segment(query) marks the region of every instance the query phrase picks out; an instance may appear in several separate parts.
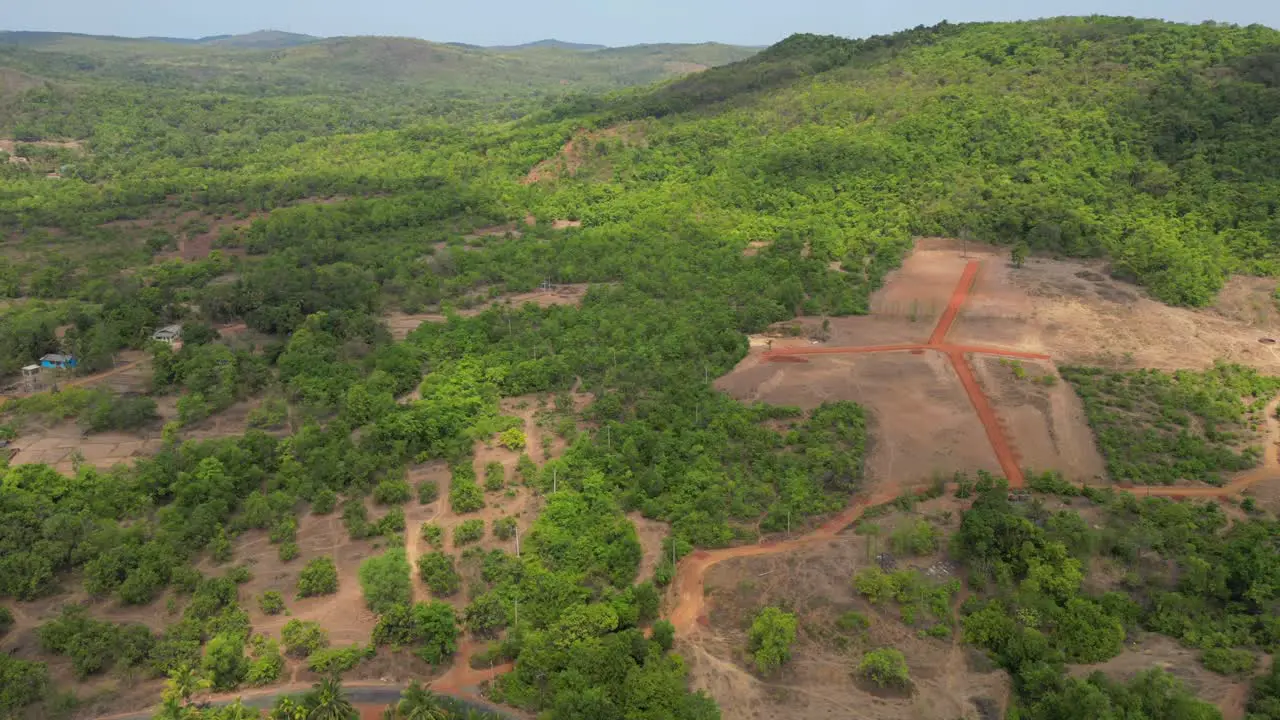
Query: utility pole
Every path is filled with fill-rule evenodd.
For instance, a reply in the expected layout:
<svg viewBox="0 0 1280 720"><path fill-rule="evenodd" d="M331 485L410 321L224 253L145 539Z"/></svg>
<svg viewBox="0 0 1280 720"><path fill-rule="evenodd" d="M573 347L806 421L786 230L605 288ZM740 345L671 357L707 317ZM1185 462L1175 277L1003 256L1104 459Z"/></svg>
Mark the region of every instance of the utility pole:
<svg viewBox="0 0 1280 720"><path fill-rule="evenodd" d="M517 528L515 537L516 545L516 553L518 559L520 556L520 534Z"/></svg>
<svg viewBox="0 0 1280 720"><path fill-rule="evenodd" d="M553 467L553 494L556 494L557 485L558 469Z"/></svg>
<svg viewBox="0 0 1280 720"><path fill-rule="evenodd" d="M787 533L789 537L791 530L791 512L788 507L787 514Z"/></svg>

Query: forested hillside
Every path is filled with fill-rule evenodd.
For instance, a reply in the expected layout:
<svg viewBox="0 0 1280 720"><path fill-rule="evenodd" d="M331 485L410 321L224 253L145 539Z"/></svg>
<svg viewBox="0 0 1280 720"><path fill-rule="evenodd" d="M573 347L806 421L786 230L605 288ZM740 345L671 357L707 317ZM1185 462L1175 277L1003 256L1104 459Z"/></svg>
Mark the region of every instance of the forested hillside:
<svg viewBox="0 0 1280 720"><path fill-rule="evenodd" d="M685 664L656 625L656 585L638 583L639 545L629 512L669 525L652 582L669 583L679 556L819 521L861 489L870 418L853 402L826 402L812 410L736 403L710 384L744 358L748 335L797 316L866 314L870 296L919 235L956 235L1070 256L1100 257L1168 303L1206 304L1231 272L1280 272L1280 31L1094 17L1007 24L944 25L862 40L797 35L746 60L642 89L618 89L751 54L723 47L599 49L530 48L505 53L387 38L345 38L266 50L142 43L0 47L0 369L7 377L46 352L74 353L73 377L113 368L120 350L146 351L151 375L141 395L75 387L8 401L0 412L6 437L40 423L78 422L85 435L164 425L153 454L106 471L80 461L69 475L35 464L4 469L0 492L0 596L25 603L76 594L94 607L171 606L160 630L86 620L75 609L39 629L39 652L72 659L78 680L102 672L173 678L167 717L201 717L177 688L200 674L223 690L279 681L284 663L274 637L255 637L249 607L279 615L282 596L240 597L252 574L236 553L248 537L298 565L300 522L341 514L337 529L379 550L360 564L360 589L378 624L366 644L337 648L304 620L280 630L286 655L317 673L348 672L370 657L405 649L428 665L449 665L463 634L494 643L477 662L516 664L490 691L501 701L553 718L717 718L714 701L688 690ZM404 507L438 502L461 517L515 494L477 453L499 446L518 454L519 489L538 498L522 553L442 550L441 527L407 527ZM1037 646L1037 629L1001 622L999 633L972 631L1045 718L1055 697L1104 691L1062 681L1063 651ZM1003 591L1028 586L1046 559L1021 557L1022 546L983 546L974 535L965 556L986 563ZM50 697L44 665L5 657L0 715ZM308 558L298 598L336 591L333 558ZM547 444L536 452L506 402L539 405ZM236 434L207 439L208 422L253 401ZM1225 626L1272 603L1236 607L1238 587L1212 608ZM966 521L1031 527L1001 504ZM398 343L386 323L405 313L430 315ZM1274 643L1270 625L1205 647ZM148 341L155 328L183 323L182 349ZM446 471L448 489L406 479L427 465ZM450 538L459 547L486 535L479 517ZM518 298L541 287L574 300L520 304ZM435 548L412 566L403 552L418 538ZM515 534L506 516L488 524L493 536ZM415 572L432 600L414 602Z"/></svg>
<svg viewBox="0 0 1280 720"><path fill-rule="evenodd" d="M0 33L0 65L48 80L80 84L114 84L264 96L315 94L377 94L386 103L392 88L478 99L526 99L572 91L599 91L647 83L748 57L756 50L712 43L693 45L674 44L583 50L540 43L510 48L488 48L393 37L351 37L317 38L274 31L188 41L158 38L123 38L51 33Z"/></svg>

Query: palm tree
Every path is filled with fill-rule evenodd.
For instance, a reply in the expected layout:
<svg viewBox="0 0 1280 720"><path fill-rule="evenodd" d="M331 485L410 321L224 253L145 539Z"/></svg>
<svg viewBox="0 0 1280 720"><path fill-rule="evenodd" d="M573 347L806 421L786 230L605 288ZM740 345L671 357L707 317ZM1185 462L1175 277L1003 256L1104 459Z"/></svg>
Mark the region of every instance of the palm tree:
<svg viewBox="0 0 1280 720"><path fill-rule="evenodd" d="M193 694L208 689L212 683L206 678L202 678L198 671L185 664L171 671L163 696L164 700L180 700L182 705L186 705Z"/></svg>
<svg viewBox="0 0 1280 720"><path fill-rule="evenodd" d="M385 720L449 720L450 715L441 705L437 697L429 690L416 681L414 681L402 692L400 701L383 716Z"/></svg>
<svg viewBox="0 0 1280 720"><path fill-rule="evenodd" d="M336 677L329 677L314 685L310 700L311 708L307 715L307 720L351 720L358 716L355 708L345 695L340 682Z"/></svg>
<svg viewBox="0 0 1280 720"><path fill-rule="evenodd" d="M235 702L222 709L218 716L222 720L257 720L262 716L258 710L244 706L241 699L238 698Z"/></svg>

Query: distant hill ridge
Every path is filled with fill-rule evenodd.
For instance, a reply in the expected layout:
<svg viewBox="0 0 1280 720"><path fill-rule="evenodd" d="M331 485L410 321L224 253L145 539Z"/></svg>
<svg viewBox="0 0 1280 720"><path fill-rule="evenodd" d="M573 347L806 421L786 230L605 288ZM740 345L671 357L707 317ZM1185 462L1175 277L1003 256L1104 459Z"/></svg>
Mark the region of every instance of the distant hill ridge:
<svg viewBox="0 0 1280 720"><path fill-rule="evenodd" d="M243 34L224 34L193 38L158 36L137 37L46 31L0 31L0 44L11 44L35 47L54 44L70 39L119 43L161 43L190 46L208 46L249 49L280 49L342 38L347 36L326 37L266 29ZM600 44L570 42L551 38L513 45L481 45L459 42L437 42L416 38L412 39L466 49L506 52L530 50L559 50L585 52L649 47L656 48L690 47L701 45L721 45L721 43L645 43L626 46L612 46ZM370 35L360 37L394 37L388 36Z"/></svg>

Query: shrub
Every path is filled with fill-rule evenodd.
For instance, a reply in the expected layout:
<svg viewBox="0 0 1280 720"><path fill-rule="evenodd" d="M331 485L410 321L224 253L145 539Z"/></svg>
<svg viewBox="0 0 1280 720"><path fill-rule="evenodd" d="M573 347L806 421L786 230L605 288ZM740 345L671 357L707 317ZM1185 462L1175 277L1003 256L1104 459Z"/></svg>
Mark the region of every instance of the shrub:
<svg viewBox="0 0 1280 720"><path fill-rule="evenodd" d="M308 669L313 672L328 675L340 674L354 669L362 660L372 657L375 651L372 646L366 647L357 644L343 648L332 648L319 650L311 654L307 659Z"/></svg>
<svg viewBox="0 0 1280 720"><path fill-rule="evenodd" d="M274 590L268 590L263 593L259 600L259 607L264 614L271 615L277 615L283 613L286 609L282 594Z"/></svg>
<svg viewBox="0 0 1280 720"><path fill-rule="evenodd" d="M14 623L14 619L11 611L6 607L0 606L0 636L2 636L8 632L12 627Z"/></svg>
<svg viewBox="0 0 1280 720"><path fill-rule="evenodd" d="M407 605L412 601L411 578L411 569L406 559L404 548L389 548L383 555L367 558L361 564L359 570L359 579L367 607L375 613L381 613L398 604Z"/></svg>
<svg viewBox="0 0 1280 720"><path fill-rule="evenodd" d="M1204 651L1200 660L1205 667L1213 672L1224 675L1242 675L1252 672L1256 664L1256 658L1252 652L1243 649L1225 648L1214 648Z"/></svg>
<svg viewBox="0 0 1280 720"><path fill-rule="evenodd" d="M335 492L327 488L323 488L317 492L312 500L311 507L312 513L316 515L326 515L330 513L335 509L337 502L337 496Z"/></svg>
<svg viewBox="0 0 1280 720"><path fill-rule="evenodd" d="M350 499L343 503L342 514L343 522L350 538L354 540L367 538L375 534L375 528L368 522L368 512L363 502L358 499Z"/></svg>
<svg viewBox="0 0 1280 720"><path fill-rule="evenodd" d="M411 491L407 482L400 478L384 478L374 487L373 496L376 502L385 505L398 505L407 502L411 496Z"/></svg>
<svg viewBox="0 0 1280 720"><path fill-rule="evenodd" d="M179 565L171 570L170 581L171 585L179 592L190 594L195 592L204 579L200 572L194 567L187 565Z"/></svg>
<svg viewBox="0 0 1280 720"><path fill-rule="evenodd" d="M298 597L310 597L331 594L336 592L338 587L338 577L335 563L331 557L321 556L309 561L300 574L298 582Z"/></svg>
<svg viewBox="0 0 1280 720"><path fill-rule="evenodd" d="M870 624L869 619L862 613L855 611L848 611L841 615L837 620L836 624L839 629L846 632L859 631L869 628Z"/></svg>
<svg viewBox="0 0 1280 720"><path fill-rule="evenodd" d="M522 451L528 442L525 433L520 428L510 428L500 433L498 439L499 443L505 447L514 451Z"/></svg>
<svg viewBox="0 0 1280 720"><path fill-rule="evenodd" d="M464 614L467 628L475 635L491 635L507 625L507 614L499 596L492 592L480 595L467 607Z"/></svg>
<svg viewBox="0 0 1280 720"><path fill-rule="evenodd" d="M797 623L795 615L771 606L763 609L755 618L749 631L749 649L760 673L765 674L772 672L790 659L790 649L795 640Z"/></svg>
<svg viewBox="0 0 1280 720"><path fill-rule="evenodd" d="M299 548L296 542L289 541L281 544L278 550L279 559L283 562L288 562L297 557L299 553Z"/></svg>
<svg viewBox="0 0 1280 720"><path fill-rule="evenodd" d="M528 454L522 453L517 460L516 471L522 482L526 484L532 483L536 478L538 470L537 466Z"/></svg>
<svg viewBox="0 0 1280 720"><path fill-rule="evenodd" d="M252 573L247 566L239 565L229 569L226 574L226 577L238 585L247 583L253 579Z"/></svg>
<svg viewBox="0 0 1280 720"><path fill-rule="evenodd" d="M487 464L485 470L484 490L492 492L501 490L505 484L505 469L501 462L495 461Z"/></svg>
<svg viewBox="0 0 1280 720"><path fill-rule="evenodd" d="M634 587L634 597L637 610L637 622L643 623L657 618L660 607L661 597L651 582L645 582Z"/></svg>
<svg viewBox="0 0 1280 720"><path fill-rule="evenodd" d="M462 514L479 511L485 506L483 492L475 482L456 475L450 488L450 507L456 513Z"/></svg>
<svg viewBox="0 0 1280 720"><path fill-rule="evenodd" d="M280 398L267 398L260 406L250 411L247 418L248 427L260 429L277 429L283 427L288 419L288 406L286 401Z"/></svg>
<svg viewBox="0 0 1280 720"><path fill-rule="evenodd" d="M494 521L492 528L492 532L495 537L502 540L509 540L513 538L517 531L517 520L513 517L503 517Z"/></svg>
<svg viewBox="0 0 1280 720"><path fill-rule="evenodd" d="M418 483L416 487L417 496L419 504L428 504L436 501L439 496L439 489L436 481L427 481L425 480Z"/></svg>
<svg viewBox="0 0 1280 720"><path fill-rule="evenodd" d="M216 563L224 563L231 559L233 552L232 546L222 527L219 527L216 534L210 540L208 546L211 557Z"/></svg>
<svg viewBox="0 0 1280 720"><path fill-rule="evenodd" d="M19 717L21 709L41 699L49 686L47 667L44 663L31 662L17 659L6 653L0 653L0 717Z"/></svg>
<svg viewBox="0 0 1280 720"><path fill-rule="evenodd" d="M461 579L454 566L453 559L447 554L437 551L421 556L418 561L420 577L434 595L449 596L457 593L461 586Z"/></svg>
<svg viewBox="0 0 1280 720"><path fill-rule="evenodd" d="M415 654L431 664L440 664L456 652L458 631L456 615L452 607L442 602L434 601L429 603L418 603L411 606L399 605L392 608L381 617L373 633L373 642L380 645L391 644L417 647Z"/></svg>
<svg viewBox="0 0 1280 720"><path fill-rule="evenodd" d="M443 532L441 527L433 523L423 523L420 529L421 538L432 546L438 548L442 547L443 539Z"/></svg>
<svg viewBox="0 0 1280 720"><path fill-rule="evenodd" d="M1069 661L1079 663L1099 663L1116 656L1121 652L1125 635L1124 628L1120 620L1110 615L1097 603L1083 598L1071 598L1063 609L1055 609L1053 616L1055 628L1054 637Z"/></svg>
<svg viewBox="0 0 1280 720"><path fill-rule="evenodd" d="M867 652L858 665L858 673L880 687L891 687L904 688L910 686L910 678L907 664L903 653L893 648L881 648Z"/></svg>
<svg viewBox="0 0 1280 720"><path fill-rule="evenodd" d="M398 507L393 507L375 524L373 529L376 534L382 535L390 537L402 532L405 530L406 524L404 512L402 508Z"/></svg>
<svg viewBox="0 0 1280 720"><path fill-rule="evenodd" d="M133 666L143 663L154 644L154 639L147 627L140 625L120 625L90 618L82 607L72 606L64 609L61 616L42 625L38 630L40 645L47 651L70 657L77 676L81 679L105 669L110 665Z"/></svg>
<svg viewBox="0 0 1280 720"><path fill-rule="evenodd" d="M214 689L223 691L235 689L245 680L249 669L249 663L244 653L244 637L234 633L220 633L209 640L203 657L202 668L204 674L211 682Z"/></svg>
<svg viewBox="0 0 1280 720"><path fill-rule="evenodd" d="M317 622L292 619L287 622L282 629L281 638L287 653L291 656L300 658L305 657L323 648L328 647L329 641L327 633Z"/></svg>
<svg viewBox="0 0 1280 720"><path fill-rule="evenodd" d="M484 520L476 518L464 521L454 528L453 536L454 546L460 546L474 542L483 538L484 534Z"/></svg>
<svg viewBox="0 0 1280 720"><path fill-rule="evenodd" d="M890 535L890 545L894 552L900 555L927 555L937 550L941 535L940 531L927 521L921 519L898 526Z"/></svg>
<svg viewBox="0 0 1280 720"><path fill-rule="evenodd" d="M81 422L89 432L126 431L143 427L157 419L157 405L151 398L143 396L120 396L107 392L93 393L88 404L80 414Z"/></svg>
<svg viewBox="0 0 1280 720"><path fill-rule="evenodd" d="M289 543L296 542L297 534L297 518L291 515L282 519L273 526L269 535L269 541L272 543Z"/></svg>
<svg viewBox="0 0 1280 720"><path fill-rule="evenodd" d="M271 684L278 680L284 668L284 660L275 641L259 634L252 639L253 653L253 659L250 664L245 680L249 684L255 686L262 686Z"/></svg>
<svg viewBox="0 0 1280 720"><path fill-rule="evenodd" d="M652 631L651 639L662 647L664 652L670 650L674 641L674 626L669 622L665 620L660 620L654 623Z"/></svg>

